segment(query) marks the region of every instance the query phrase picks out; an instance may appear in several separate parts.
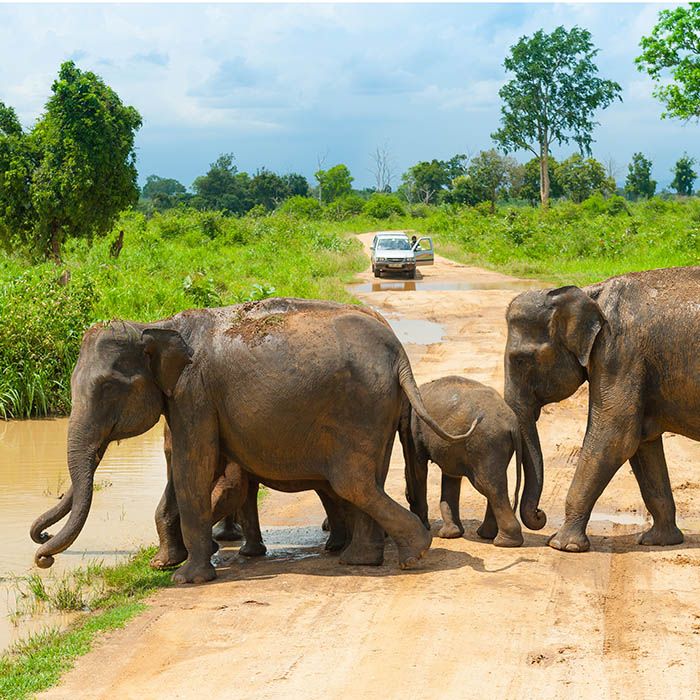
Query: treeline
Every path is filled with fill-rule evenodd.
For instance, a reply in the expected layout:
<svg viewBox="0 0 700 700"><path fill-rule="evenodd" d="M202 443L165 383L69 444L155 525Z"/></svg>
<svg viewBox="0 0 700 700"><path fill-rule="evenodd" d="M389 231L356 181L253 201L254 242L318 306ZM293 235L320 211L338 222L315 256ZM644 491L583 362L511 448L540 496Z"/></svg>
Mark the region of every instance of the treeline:
<svg viewBox="0 0 700 700"><path fill-rule="evenodd" d="M432 205L449 204L474 206L487 202L493 212L498 201L536 205L540 202L540 161L536 157L523 164L493 149L480 152L471 158L460 153L449 159L418 162L403 174L399 185L393 193L391 179L387 179L381 192L374 188L352 189L353 177L344 163L316 173L314 187L299 173L277 174L264 168L251 175L237 170L232 153L220 156L205 175L196 178L190 191L178 180L150 175L141 192L138 208L148 215L184 206L238 216L260 216L276 210L307 218L343 219L360 213L377 219L410 212L414 204ZM593 158L574 153L560 162L550 155L548 159L550 198L556 200L564 199L579 203L598 193L604 197L621 196L632 201L653 197L657 190L657 183L651 176L652 162L641 153L636 153L628 166L624 185L619 187L616 178L620 167L611 159L605 164ZM696 160L685 153L676 163L673 170L672 192L665 190L661 193L692 197L698 175L694 168Z"/></svg>

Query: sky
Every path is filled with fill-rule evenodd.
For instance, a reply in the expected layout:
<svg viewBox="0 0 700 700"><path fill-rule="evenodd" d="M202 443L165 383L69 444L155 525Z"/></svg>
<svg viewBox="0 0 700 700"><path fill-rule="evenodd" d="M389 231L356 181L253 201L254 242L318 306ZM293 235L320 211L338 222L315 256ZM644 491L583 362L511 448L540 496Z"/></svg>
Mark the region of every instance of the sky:
<svg viewBox="0 0 700 700"><path fill-rule="evenodd" d="M252 173L263 167L279 172L301 172L311 180L319 165L348 164L358 188L373 185L371 153L380 145L390 152L397 186L401 173L416 162L492 148L490 134L498 128L500 113L499 89L508 78L502 65L510 47L521 37L539 29L578 25L591 31L601 76L621 84L623 100L598 113L592 153L603 162L613 159L618 167L617 180L623 182L632 153L641 151L652 160L659 189L671 183L671 168L684 151L700 159L700 125L661 118L662 106L652 96L653 82L634 67L641 36L650 33L660 10L674 5L630 4L244 4L0 5L0 100L14 107L26 127L40 115L61 63L67 59L100 75L123 99L140 111L144 123L136 138L140 182L150 174L176 178L188 187L222 153L234 153L238 168ZM552 149L556 158L568 157L576 148L573 144Z"/></svg>

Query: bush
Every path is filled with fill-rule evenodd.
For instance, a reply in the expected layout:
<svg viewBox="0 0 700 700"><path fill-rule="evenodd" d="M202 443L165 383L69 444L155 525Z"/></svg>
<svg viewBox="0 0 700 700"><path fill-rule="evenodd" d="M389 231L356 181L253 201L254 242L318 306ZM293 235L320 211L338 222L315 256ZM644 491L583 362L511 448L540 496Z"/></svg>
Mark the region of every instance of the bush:
<svg viewBox="0 0 700 700"><path fill-rule="evenodd" d="M404 210L403 205L396 195L381 193L375 193L364 203L363 213L372 218L377 219L386 219L393 215L404 215Z"/></svg>
<svg viewBox="0 0 700 700"><path fill-rule="evenodd" d="M340 197L331 202L324 207L326 217L331 220L340 221L344 220L352 216L362 213L365 202L363 198L355 194L349 194Z"/></svg>
<svg viewBox="0 0 700 700"><path fill-rule="evenodd" d="M294 196L283 202L278 211L288 214L297 218L313 220L320 219L323 212L321 205L315 198L310 197Z"/></svg>
<svg viewBox="0 0 700 700"><path fill-rule="evenodd" d="M48 263L30 269L0 286L0 415L5 419L47 414L51 411L66 412L70 406L70 376L77 357L83 333L93 320L97 295L91 281L81 273L74 273L68 284L59 284L60 273L54 265Z"/></svg>
<svg viewBox="0 0 700 700"><path fill-rule="evenodd" d="M614 195L606 199L601 193L596 193L591 196L582 202L581 207L584 211L594 214L606 214L611 216L615 216L622 213L631 215L625 199L618 195Z"/></svg>

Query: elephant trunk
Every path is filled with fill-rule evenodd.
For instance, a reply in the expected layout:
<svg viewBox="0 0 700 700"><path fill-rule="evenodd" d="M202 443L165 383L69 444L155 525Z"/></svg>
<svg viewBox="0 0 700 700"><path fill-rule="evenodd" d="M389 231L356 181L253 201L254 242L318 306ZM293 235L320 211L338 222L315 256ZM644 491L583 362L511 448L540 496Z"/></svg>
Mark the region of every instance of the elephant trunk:
<svg viewBox="0 0 700 700"><path fill-rule="evenodd" d="M32 527L33 534L37 523L50 520L63 510L70 508L70 516L67 522L57 535L46 540L38 549L35 555L35 563L41 568L48 568L55 562L52 556L67 549L79 535L86 521L92 502L94 474L103 452L86 431L83 424L71 419L68 437L68 466L72 484L71 490L57 506L43 515ZM68 495L72 496L69 504L67 499ZM38 536L44 535L39 530Z"/></svg>
<svg viewBox="0 0 700 700"><path fill-rule="evenodd" d="M520 395L514 388L511 379L506 372L505 400L514 412L518 420L522 439L523 453L522 457L524 476L524 487L520 507L521 520L528 529L539 530L543 528L546 523L546 514L539 507L539 503L542 492L544 475L543 458L536 423L540 413L540 406L532 399L528 402L523 400Z"/></svg>
<svg viewBox="0 0 700 700"><path fill-rule="evenodd" d="M62 497L57 504L36 519L32 524L30 530L30 536L32 540L38 544L42 544L48 541L51 537L50 533L45 532L45 529L56 523L68 514L72 507L73 493L72 485L67 492Z"/></svg>

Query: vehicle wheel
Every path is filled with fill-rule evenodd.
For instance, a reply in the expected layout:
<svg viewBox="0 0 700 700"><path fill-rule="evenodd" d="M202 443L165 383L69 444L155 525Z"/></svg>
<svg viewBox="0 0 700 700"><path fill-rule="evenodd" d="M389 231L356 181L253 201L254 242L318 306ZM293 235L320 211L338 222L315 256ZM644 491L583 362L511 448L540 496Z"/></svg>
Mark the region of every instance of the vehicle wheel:
<svg viewBox="0 0 700 700"><path fill-rule="evenodd" d="M380 278L381 276L381 270L375 268L373 271L375 277Z"/></svg>
<svg viewBox="0 0 700 700"><path fill-rule="evenodd" d="M415 279L416 275L416 273L415 269L407 272L407 277L410 279Z"/></svg>

